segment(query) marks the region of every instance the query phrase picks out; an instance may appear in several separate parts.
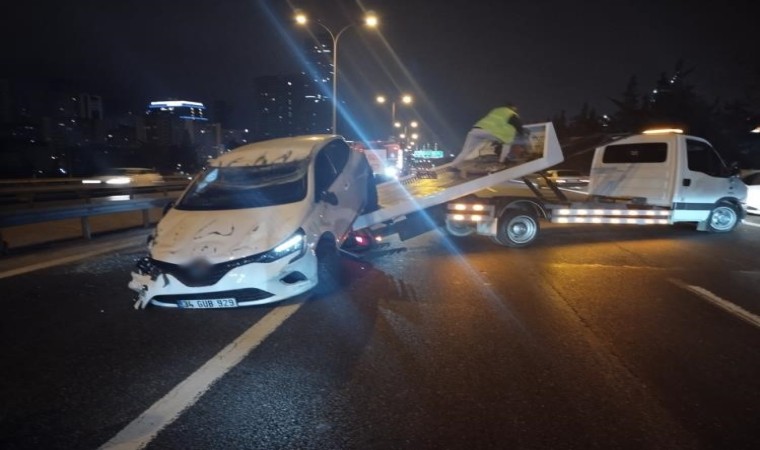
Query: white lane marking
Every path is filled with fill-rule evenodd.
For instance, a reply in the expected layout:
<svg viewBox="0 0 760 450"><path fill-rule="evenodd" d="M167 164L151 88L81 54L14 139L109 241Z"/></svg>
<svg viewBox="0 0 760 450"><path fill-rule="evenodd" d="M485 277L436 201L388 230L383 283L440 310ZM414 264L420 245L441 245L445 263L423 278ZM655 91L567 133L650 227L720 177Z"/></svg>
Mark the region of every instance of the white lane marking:
<svg viewBox="0 0 760 450"><path fill-rule="evenodd" d="M701 287L688 284L678 279L670 279L673 283L696 294L702 298L737 317L755 326L760 328L760 317L728 301L723 299L709 291Z"/></svg>
<svg viewBox="0 0 760 450"><path fill-rule="evenodd" d="M47 268L80 260L106 253L131 247L145 246L144 242L136 242L124 242L81 253L74 255L58 258L13 269L2 272L0 272L0 279L6 278L30 272Z"/></svg>
<svg viewBox="0 0 760 450"><path fill-rule="evenodd" d="M100 448L105 449L141 449L148 445L160 431L178 418L182 412L199 400L211 386L215 382L236 365L289 317L299 309L302 303L298 303L277 308L265 316L197 370L149 408Z"/></svg>
<svg viewBox="0 0 760 450"><path fill-rule="evenodd" d="M760 227L760 224L755 223L744 220L741 222L745 225L747 225L755 227Z"/></svg>

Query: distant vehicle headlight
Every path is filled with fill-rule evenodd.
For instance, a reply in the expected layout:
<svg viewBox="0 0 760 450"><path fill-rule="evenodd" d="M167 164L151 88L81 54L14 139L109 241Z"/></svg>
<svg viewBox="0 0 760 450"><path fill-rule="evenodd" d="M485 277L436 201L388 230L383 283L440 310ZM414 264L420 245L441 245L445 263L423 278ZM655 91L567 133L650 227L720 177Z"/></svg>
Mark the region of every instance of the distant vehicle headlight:
<svg viewBox="0 0 760 450"><path fill-rule="evenodd" d="M395 178L398 176L398 172L399 172L398 168L394 166L389 166L385 168L384 172L386 176Z"/></svg>
<svg viewBox="0 0 760 450"><path fill-rule="evenodd" d="M131 183L131 179L127 177L114 177L116 178L111 178L107 180L106 179L106 184L115 185L120 185L127 184Z"/></svg>
<svg viewBox="0 0 760 450"><path fill-rule="evenodd" d="M82 182L82 184L98 184L102 183L102 180L92 179L83 179Z"/></svg>
<svg viewBox="0 0 760 450"><path fill-rule="evenodd" d="M264 254L257 261L266 263L275 261L288 255L296 253L302 254L305 248L305 234L303 230L299 229L297 232L285 241L277 246L275 248Z"/></svg>

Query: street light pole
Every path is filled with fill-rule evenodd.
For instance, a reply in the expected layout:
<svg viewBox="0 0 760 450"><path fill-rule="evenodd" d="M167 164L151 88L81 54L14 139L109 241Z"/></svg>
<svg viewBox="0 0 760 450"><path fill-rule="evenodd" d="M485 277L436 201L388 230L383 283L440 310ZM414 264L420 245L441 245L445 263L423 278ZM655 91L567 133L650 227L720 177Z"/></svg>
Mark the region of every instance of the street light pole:
<svg viewBox="0 0 760 450"><path fill-rule="evenodd" d="M396 100L391 101L391 134L393 131L393 129L396 125ZM412 95L407 94L403 94L400 98L402 104L410 105L413 101ZM378 95L376 98L376 102L383 105L386 101L386 97L383 95Z"/></svg>
<svg viewBox="0 0 760 450"><path fill-rule="evenodd" d="M336 134L337 124L337 89L338 67L338 43L341 36L348 29L357 25L356 23L349 24L345 26L336 33L320 21L316 21L317 24L327 31L332 41L332 62L333 68L332 93L332 115L331 130L332 134ZM370 12L365 16L365 24L370 27L377 27L377 16ZM296 22L301 25L305 25L307 21L306 15L301 12L296 12Z"/></svg>

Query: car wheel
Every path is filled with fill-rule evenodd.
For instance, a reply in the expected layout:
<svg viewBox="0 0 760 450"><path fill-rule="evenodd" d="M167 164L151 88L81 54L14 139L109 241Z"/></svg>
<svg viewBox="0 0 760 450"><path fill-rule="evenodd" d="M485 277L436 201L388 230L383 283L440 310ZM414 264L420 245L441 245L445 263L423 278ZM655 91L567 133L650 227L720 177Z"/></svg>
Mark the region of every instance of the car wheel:
<svg viewBox="0 0 760 450"><path fill-rule="evenodd" d="M328 240L324 240L319 243L316 251L317 261L317 275L318 279L314 292L318 295L328 294L338 288L342 281L340 254L335 244Z"/></svg>
<svg viewBox="0 0 760 450"><path fill-rule="evenodd" d="M458 237L463 237L468 236L474 233L476 231L472 225L458 221L451 220L447 219L445 225L447 232L452 235Z"/></svg>
<svg viewBox="0 0 760 450"><path fill-rule="evenodd" d="M497 233L495 237L496 242L504 246L516 248L520 247L524 247L531 244L537 236L539 231L539 224L536 216L532 212L521 209L506 209L499 219L497 226Z"/></svg>
<svg viewBox="0 0 760 450"><path fill-rule="evenodd" d="M713 233L723 233L732 231L739 224L739 216L735 207L727 203L723 203L715 207L711 212L708 218L707 227L707 231Z"/></svg>

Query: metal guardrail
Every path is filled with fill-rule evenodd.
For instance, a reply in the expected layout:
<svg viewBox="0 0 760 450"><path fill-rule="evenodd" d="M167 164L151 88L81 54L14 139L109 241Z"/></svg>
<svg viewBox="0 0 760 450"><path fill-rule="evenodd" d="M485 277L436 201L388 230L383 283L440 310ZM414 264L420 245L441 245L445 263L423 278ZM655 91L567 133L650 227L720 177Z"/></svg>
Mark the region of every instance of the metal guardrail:
<svg viewBox="0 0 760 450"><path fill-rule="evenodd" d="M2 228L76 218L81 220L82 237L87 240L91 239L92 235L89 219L92 216L142 210L142 219L144 228L150 226L149 210L155 208L163 208L175 199L171 197L162 197L160 198L152 198L93 204L82 204L0 212L0 241L3 253L7 250L7 245L2 238Z"/></svg>
<svg viewBox="0 0 760 450"><path fill-rule="evenodd" d="M50 180L0 180L0 205L17 205L21 204L34 205L48 201L71 200L81 200L89 203L94 198L113 195L132 195L160 192L167 196L169 192L183 190L190 181L185 177L165 177L165 182L152 185L144 186L94 185L82 184L81 179L74 179L54 180L51 184Z"/></svg>

